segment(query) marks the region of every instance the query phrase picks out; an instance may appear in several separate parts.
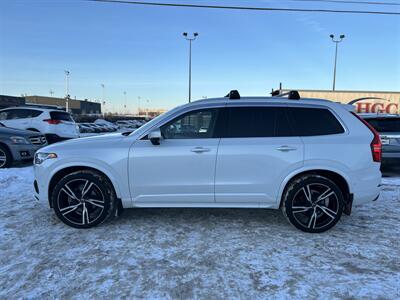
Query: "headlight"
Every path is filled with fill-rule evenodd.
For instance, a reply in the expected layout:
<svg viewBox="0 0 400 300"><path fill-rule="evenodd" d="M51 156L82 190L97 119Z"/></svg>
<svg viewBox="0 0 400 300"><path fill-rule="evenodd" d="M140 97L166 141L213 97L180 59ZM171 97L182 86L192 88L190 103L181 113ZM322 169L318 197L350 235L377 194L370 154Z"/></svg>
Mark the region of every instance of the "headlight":
<svg viewBox="0 0 400 300"><path fill-rule="evenodd" d="M46 160L49 159L53 159L57 158L57 155L54 153L50 153L36 152L34 159L34 164L36 164L38 165L42 163Z"/></svg>
<svg viewBox="0 0 400 300"><path fill-rule="evenodd" d="M26 138L19 136L14 136L10 137L10 138L13 144L30 144L30 143Z"/></svg>

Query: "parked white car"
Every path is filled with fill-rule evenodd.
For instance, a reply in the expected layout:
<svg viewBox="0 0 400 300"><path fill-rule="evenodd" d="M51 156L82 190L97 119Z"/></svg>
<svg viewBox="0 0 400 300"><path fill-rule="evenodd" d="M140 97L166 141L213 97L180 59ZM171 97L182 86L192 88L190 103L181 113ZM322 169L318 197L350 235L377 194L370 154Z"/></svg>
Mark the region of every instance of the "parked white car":
<svg viewBox="0 0 400 300"><path fill-rule="evenodd" d="M44 108L33 106L25 106L21 107L14 107L0 110L0 123L7 127L32 131L39 132L45 136L49 144L60 141L79 137L79 129L69 113L61 110Z"/></svg>
<svg viewBox="0 0 400 300"><path fill-rule="evenodd" d="M60 145L47 146L36 153L34 165L35 173L35 197L53 208L56 214L64 223L77 228L88 228L99 224L117 214L121 208L146 207L270 208L281 209L291 224L301 230L309 232L323 232L334 226L341 217L342 213L350 214L352 205L377 199L379 195L381 148L380 136L343 105L325 100L305 99L297 100L278 98L248 97L240 99L239 93L231 93L230 97L202 100L178 107L152 120L132 133L120 133L68 141Z"/></svg>

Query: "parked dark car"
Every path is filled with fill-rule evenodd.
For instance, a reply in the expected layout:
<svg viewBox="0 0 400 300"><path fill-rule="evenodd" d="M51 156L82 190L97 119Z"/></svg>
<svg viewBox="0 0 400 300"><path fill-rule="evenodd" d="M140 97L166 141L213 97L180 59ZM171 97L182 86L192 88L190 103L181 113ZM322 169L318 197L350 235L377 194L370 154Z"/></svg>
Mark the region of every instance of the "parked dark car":
<svg viewBox="0 0 400 300"><path fill-rule="evenodd" d="M362 117L373 127L379 132L381 138L382 146L382 164L400 163L400 115L396 114L361 114Z"/></svg>
<svg viewBox="0 0 400 300"><path fill-rule="evenodd" d="M1 124L0 125L0 168L7 168L11 166L15 161L28 161L33 159L36 151L42 147L47 145L46 138L42 135L36 132L31 131L8 128Z"/></svg>

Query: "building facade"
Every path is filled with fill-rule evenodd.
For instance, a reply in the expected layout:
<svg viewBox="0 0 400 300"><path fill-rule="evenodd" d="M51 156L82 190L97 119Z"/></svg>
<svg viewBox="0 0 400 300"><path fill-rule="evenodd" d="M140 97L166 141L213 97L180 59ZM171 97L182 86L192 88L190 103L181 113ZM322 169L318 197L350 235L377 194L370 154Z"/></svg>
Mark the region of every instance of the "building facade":
<svg viewBox="0 0 400 300"><path fill-rule="evenodd" d="M314 98L325 99L346 104L353 104L356 108L356 112L373 113L383 113L400 114L400 92L392 91L341 91L319 90L297 90L302 98ZM291 90L289 89L282 89L282 94Z"/></svg>
<svg viewBox="0 0 400 300"><path fill-rule="evenodd" d="M25 104L25 98L23 97L19 97L4 95L0 95L0 109L1 109L14 106L20 106Z"/></svg>
<svg viewBox="0 0 400 300"><path fill-rule="evenodd" d="M63 98L59 98L43 96L31 96L19 97L4 95L0 95L0 109L16 106L21 106L29 104L46 105L50 106L54 106L65 110L66 104L66 100ZM87 100L83 100L69 99L69 111L74 114L101 114L101 103L93 102Z"/></svg>
<svg viewBox="0 0 400 300"><path fill-rule="evenodd" d="M83 100L69 99L69 111L74 114L101 114L101 104L96 102L92 102L87 100ZM64 109L66 108L66 102L65 98L59 98L43 96L39 96L33 95L35 96L25 96L26 103L57 106Z"/></svg>

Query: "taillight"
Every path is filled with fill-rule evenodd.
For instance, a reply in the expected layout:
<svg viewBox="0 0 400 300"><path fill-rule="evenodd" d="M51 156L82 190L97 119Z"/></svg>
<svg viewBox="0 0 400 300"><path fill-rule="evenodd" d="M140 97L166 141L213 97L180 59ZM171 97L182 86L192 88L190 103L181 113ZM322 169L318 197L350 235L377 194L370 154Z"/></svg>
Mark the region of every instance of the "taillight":
<svg viewBox="0 0 400 300"><path fill-rule="evenodd" d="M46 119L42 121L49 123L47 124L56 125L61 123L61 120L51 119Z"/></svg>
<svg viewBox="0 0 400 300"><path fill-rule="evenodd" d="M351 113L357 118L365 125L370 129L374 136L372 141L371 142L370 147L371 145L371 149L373 160L373 161L377 162L381 162L382 158L382 145L380 137L378 132L367 122L355 113L353 112Z"/></svg>

